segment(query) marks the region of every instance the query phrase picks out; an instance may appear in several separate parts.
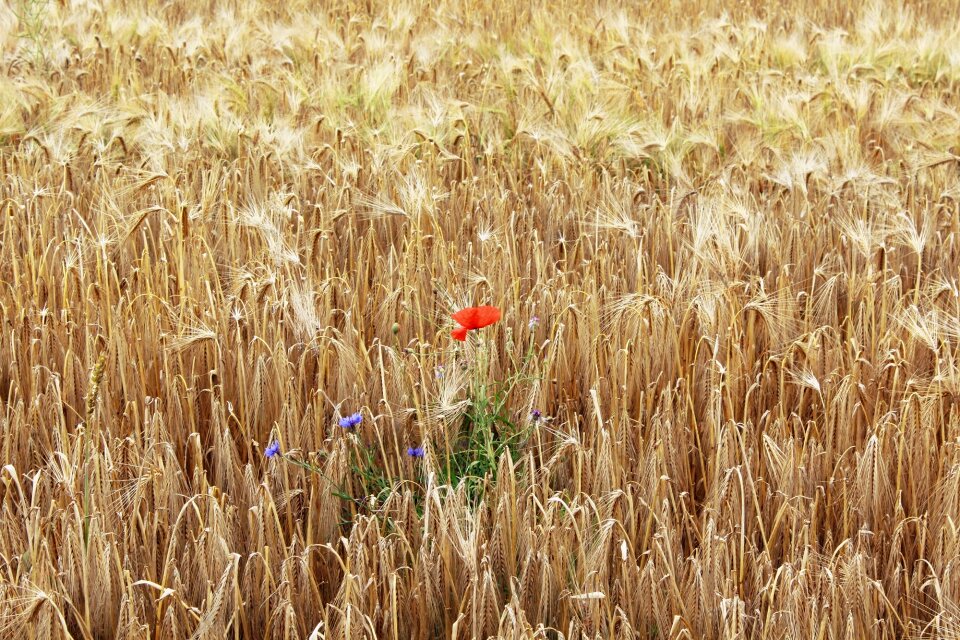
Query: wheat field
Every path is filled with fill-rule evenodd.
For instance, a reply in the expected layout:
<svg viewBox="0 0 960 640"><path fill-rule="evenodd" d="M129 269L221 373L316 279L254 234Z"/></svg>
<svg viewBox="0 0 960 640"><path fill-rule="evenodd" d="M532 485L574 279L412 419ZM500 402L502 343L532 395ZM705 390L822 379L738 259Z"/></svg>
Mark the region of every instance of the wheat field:
<svg viewBox="0 0 960 640"><path fill-rule="evenodd" d="M0 16L0 638L303 639L537 638L752 639L960 638L960 9L953 0L906 3L803 0L783 6L703 0L621 3L205 0L7 0ZM452 313L475 304L496 306L501 320L454 341Z"/></svg>

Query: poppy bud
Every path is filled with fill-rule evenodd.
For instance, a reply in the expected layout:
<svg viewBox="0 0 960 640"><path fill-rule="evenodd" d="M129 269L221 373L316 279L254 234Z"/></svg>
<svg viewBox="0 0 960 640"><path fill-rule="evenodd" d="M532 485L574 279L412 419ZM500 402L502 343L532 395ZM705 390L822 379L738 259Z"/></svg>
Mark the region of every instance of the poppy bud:
<svg viewBox="0 0 960 640"><path fill-rule="evenodd" d="M400 325L396 322L392 324L391 330L394 335L398 334L400 330Z"/></svg>

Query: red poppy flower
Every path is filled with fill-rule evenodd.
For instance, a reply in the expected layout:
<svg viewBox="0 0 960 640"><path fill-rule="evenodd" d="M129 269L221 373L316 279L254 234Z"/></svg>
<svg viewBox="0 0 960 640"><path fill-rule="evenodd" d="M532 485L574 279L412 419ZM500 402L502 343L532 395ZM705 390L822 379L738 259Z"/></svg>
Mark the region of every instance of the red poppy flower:
<svg viewBox="0 0 960 640"><path fill-rule="evenodd" d="M482 328L490 325L498 321L501 317L501 313L498 308L491 306L482 306L478 307L469 307L456 312L452 317L460 326L451 333L452 337L457 340L466 341L466 336L468 331Z"/></svg>

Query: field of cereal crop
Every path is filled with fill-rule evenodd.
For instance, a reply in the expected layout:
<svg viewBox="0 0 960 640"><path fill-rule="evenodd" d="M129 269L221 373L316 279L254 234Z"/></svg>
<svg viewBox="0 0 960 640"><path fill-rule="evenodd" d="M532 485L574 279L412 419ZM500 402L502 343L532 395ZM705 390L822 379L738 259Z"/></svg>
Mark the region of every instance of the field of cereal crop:
<svg viewBox="0 0 960 640"><path fill-rule="evenodd" d="M529 1L9 0L0 6L0 638L158 639L757 639L960 638L960 8L955 1L736 3L702 0L622 3Z"/></svg>

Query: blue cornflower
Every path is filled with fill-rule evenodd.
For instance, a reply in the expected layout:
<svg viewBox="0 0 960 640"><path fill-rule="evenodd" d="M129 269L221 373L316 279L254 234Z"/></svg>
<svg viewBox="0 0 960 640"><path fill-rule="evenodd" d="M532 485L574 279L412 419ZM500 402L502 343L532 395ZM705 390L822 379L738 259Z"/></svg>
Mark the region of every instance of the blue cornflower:
<svg viewBox="0 0 960 640"><path fill-rule="evenodd" d="M271 458L279 454L280 450L280 446L279 441L275 440L271 442L265 450L264 454L267 458Z"/></svg>
<svg viewBox="0 0 960 640"><path fill-rule="evenodd" d="M362 422L362 415L359 411L349 416L339 419L339 426L343 428L353 428Z"/></svg>
<svg viewBox="0 0 960 640"><path fill-rule="evenodd" d="M534 422L536 422L540 420L542 416L542 412L539 409L535 409L531 412L531 416Z"/></svg>
<svg viewBox="0 0 960 640"><path fill-rule="evenodd" d="M408 447L407 451L407 455L414 458L421 458L425 455L425 451L424 447Z"/></svg>

